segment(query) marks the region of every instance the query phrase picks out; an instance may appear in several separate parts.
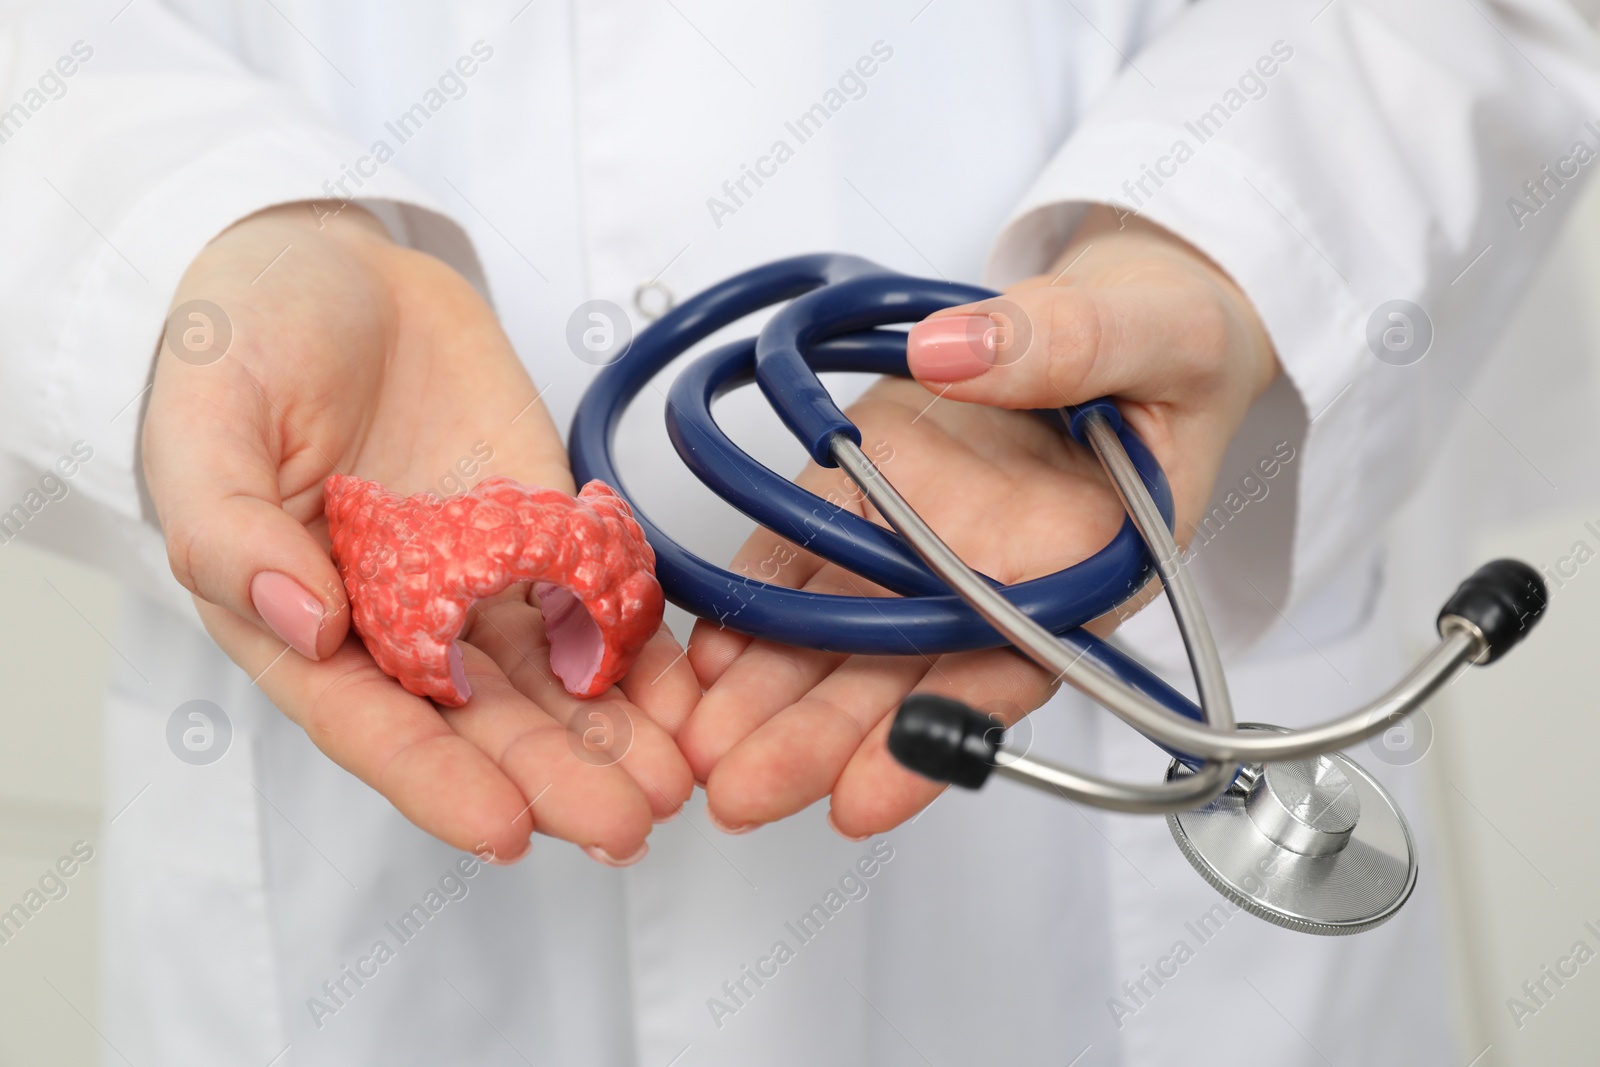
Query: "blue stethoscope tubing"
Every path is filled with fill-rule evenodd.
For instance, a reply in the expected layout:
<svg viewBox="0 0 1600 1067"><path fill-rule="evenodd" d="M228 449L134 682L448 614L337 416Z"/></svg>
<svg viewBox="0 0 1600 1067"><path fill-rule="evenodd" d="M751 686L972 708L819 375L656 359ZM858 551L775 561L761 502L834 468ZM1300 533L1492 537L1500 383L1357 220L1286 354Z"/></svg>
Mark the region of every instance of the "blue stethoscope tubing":
<svg viewBox="0 0 1600 1067"><path fill-rule="evenodd" d="M599 478L627 498L657 557L656 574L668 599L694 615L769 641L842 653L922 656L1005 645L999 633L939 581L898 534L832 504L758 463L722 433L710 411L716 399L753 380L815 461L832 467L831 439L842 432L859 446L861 434L831 399L817 372L852 371L908 377L904 333L878 327L917 321L937 310L998 295L980 287L899 275L855 256L816 254L777 261L731 277L677 306L641 332L620 358L601 368L580 402L569 435L569 457L578 483ZM766 583L711 565L672 539L637 506L613 458L613 441L625 411L657 374L703 339L749 314L788 300L756 337L721 346L690 363L668 390L668 435L684 464L718 495L750 518L804 548L897 593L899 598L823 595ZM1076 651L1167 708L1196 721L1206 721L1199 707L1132 659L1078 627L1118 606L1142 589L1154 566L1133 522L1127 519L1110 543L1091 558L1054 574L1001 588L1005 597ZM1157 461L1106 400L1092 402L1108 416L1169 527L1173 521L1172 495ZM1193 768L1203 761L1166 749ZM1078 437L1075 417L1063 428Z"/></svg>

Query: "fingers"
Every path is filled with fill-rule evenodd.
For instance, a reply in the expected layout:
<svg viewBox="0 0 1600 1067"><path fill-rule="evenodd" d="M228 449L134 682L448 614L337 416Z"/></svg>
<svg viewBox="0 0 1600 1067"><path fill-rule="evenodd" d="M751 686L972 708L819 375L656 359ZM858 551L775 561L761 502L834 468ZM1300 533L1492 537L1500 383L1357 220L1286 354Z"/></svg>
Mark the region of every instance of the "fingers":
<svg viewBox="0 0 1600 1067"><path fill-rule="evenodd" d="M1196 376L1219 377L1219 357L1226 351L1231 331L1226 311L1212 290L1201 284L1183 284L1173 272L1159 272L1134 284L1106 287L1044 286L1015 290L1002 297L944 311L912 327L906 350L913 376L949 399L1013 408L1055 407L1117 394L1152 403L1194 389Z"/></svg>
<svg viewBox="0 0 1600 1067"><path fill-rule="evenodd" d="M754 639L723 624L701 619L693 626L687 647L687 659L702 689L707 689L718 681L726 671L750 645Z"/></svg>
<svg viewBox="0 0 1600 1067"><path fill-rule="evenodd" d="M200 598L270 630L306 659L325 659L341 647L349 627L343 586L327 553L300 520L285 510L280 493L281 444L272 407L234 363L192 366L164 356L146 422L143 447L148 484L165 532L170 564L178 581Z"/></svg>
<svg viewBox="0 0 1600 1067"><path fill-rule="evenodd" d="M767 530L759 529L741 547L730 563L730 569L755 581L787 588L800 588L822 569L824 561ZM752 638L733 628L738 623L736 618L724 621L699 620L692 631L687 656L703 689L710 689L728 668L751 644ZM826 472L814 465L810 466L796 481L796 485L815 491L818 483L842 478L839 471Z"/></svg>
<svg viewBox="0 0 1600 1067"><path fill-rule="evenodd" d="M720 667L678 736L678 743L698 781L708 782L720 759L761 725L798 700L846 659L845 655L783 645L738 635L724 642L722 634L701 623L691 641L691 649L700 648L697 668L703 683L710 672L703 669L713 655L731 655L730 661ZM801 578L806 591L861 595L836 568L822 569L821 561L808 554L799 554L790 570L775 577L774 585ZM742 826L744 822L728 822L713 800L711 810L725 825ZM721 652L706 652L707 644L723 644Z"/></svg>
<svg viewBox="0 0 1600 1067"><path fill-rule="evenodd" d="M708 805L724 823L737 826L771 822L795 813L830 793L837 778L873 728L895 708L929 668L929 662L919 657L855 657L849 658L787 706L778 711L718 761L707 780Z"/></svg>
<svg viewBox="0 0 1600 1067"><path fill-rule="evenodd" d="M736 745L777 714L799 700L847 658L843 655L755 641L707 692L677 740L697 780L708 783L716 765ZM743 824L722 819L728 826Z"/></svg>
<svg viewBox="0 0 1600 1067"><path fill-rule="evenodd" d="M639 654L628 674L618 685L624 696L665 730L670 736L675 737L694 709L703 691L687 653L664 624Z"/></svg>
<svg viewBox="0 0 1600 1067"><path fill-rule="evenodd" d="M834 826L843 835L856 837L887 830L916 814L936 797L943 787L903 769L888 753L886 739L893 715L909 692L924 691L951 696L999 716L1007 726L1047 698L1053 688L1045 674L1008 650L990 650L942 656L934 663L915 657L851 657L789 706L773 715L718 761L707 783L708 803L722 821L734 825L756 825L792 815L832 792Z"/></svg>
<svg viewBox="0 0 1600 1067"><path fill-rule="evenodd" d="M615 688L597 699L583 699L570 695L551 672L540 613L520 599L512 598L478 606L462 640L464 653L480 649L501 679L546 721L561 727L559 737L568 758L569 773L586 766L607 772L640 793L647 807L644 832L648 832L649 820L663 821L677 813L692 791L693 780L689 767L670 734ZM504 748L504 737L484 738ZM467 708L478 705L477 689ZM507 772L517 778L517 770L506 765ZM455 712L444 713L454 722ZM658 646L658 658L667 647Z"/></svg>
<svg viewBox="0 0 1600 1067"><path fill-rule="evenodd" d="M832 793L832 820L839 833L853 838L886 831L915 815L938 795L943 786L903 769L887 750L886 738L895 712L910 692L923 691L953 697L998 717L1007 727L1047 699L1055 687L1045 673L1007 649L945 655L932 664L918 657L851 657L789 705L779 710L722 757L707 780L708 804L722 823L736 826L757 825L789 816Z"/></svg>
<svg viewBox="0 0 1600 1067"><path fill-rule="evenodd" d="M525 852L534 823L521 790L483 751L451 729L427 700L409 694L381 672L354 638L318 663L286 653L283 643L231 612L203 602L197 605L210 634L233 659L254 677L262 690L330 759L384 796L412 823L454 847L470 852L488 848L502 861L514 860Z"/></svg>
<svg viewBox="0 0 1600 1067"><path fill-rule="evenodd" d="M852 755L832 786L831 819L836 831L854 839L890 830L918 813L938 796L944 786L905 769L889 753L886 742L893 715L884 715ZM1008 727L1048 699L1056 687L1045 673L1010 650L997 649L940 656L936 669L928 672L914 690L948 696L998 717Z"/></svg>
<svg viewBox="0 0 1600 1067"><path fill-rule="evenodd" d="M704 693L677 738L698 782L706 782L716 764L726 752L783 707L797 699L844 657L756 640L724 624L701 620L692 632L687 654ZM786 588L810 588L824 568L824 561L765 530L758 530L740 549L729 566L735 573L748 574L759 581ZM829 476L813 465L796 482L803 485L824 480ZM825 582L829 592L844 592L837 582Z"/></svg>
<svg viewBox="0 0 1600 1067"><path fill-rule="evenodd" d="M873 715L877 690L884 688L882 673L910 672L907 688L927 663L919 659L871 659L747 639L742 650L710 685L677 740L698 780L707 783L709 814L722 826L741 830L797 811L828 791L817 785L838 770L825 748L801 728L791 729L773 724L795 713L796 705L844 730L830 735L830 744L851 736L851 715ZM882 591L833 567L822 567L804 583L803 589L828 595L871 595ZM773 744L758 746L756 758L721 774L724 762L768 728L776 728ZM810 570L814 557L806 556L787 577L797 577ZM784 758L788 766L774 777L767 774ZM794 796L810 797L796 804Z"/></svg>
<svg viewBox="0 0 1600 1067"><path fill-rule="evenodd" d="M440 714L461 737L483 752L521 790L537 831L579 844L596 859L617 866L633 862L643 854L652 822L652 807L636 783L614 762L591 762L579 758L565 725L521 693L485 650L463 642L463 667L473 688L473 698L462 708L442 709Z"/></svg>

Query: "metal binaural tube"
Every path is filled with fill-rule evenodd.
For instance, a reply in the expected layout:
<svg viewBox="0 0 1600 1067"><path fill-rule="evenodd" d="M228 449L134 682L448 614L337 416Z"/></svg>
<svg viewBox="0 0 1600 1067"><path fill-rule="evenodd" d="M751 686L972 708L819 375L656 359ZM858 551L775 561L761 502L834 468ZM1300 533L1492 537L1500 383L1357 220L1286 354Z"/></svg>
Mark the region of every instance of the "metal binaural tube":
<svg viewBox="0 0 1600 1067"><path fill-rule="evenodd" d="M1398 718L1414 710L1485 652L1485 638L1469 625L1455 625L1446 617L1438 645L1394 687L1370 703L1319 726L1283 733L1235 730L1224 687L1222 705L1203 708L1214 723L1202 724L1176 714L1125 683L1020 612L942 542L852 441L837 436L833 442L835 459L936 574L1021 651L1155 741L1209 762L1195 775L1209 790L1214 775L1223 789L1232 775L1227 762L1252 764L1304 758L1340 749L1384 731ZM1141 811L1166 810L1167 793L1155 798L1140 790L1002 753L999 768L1008 776L1058 792L1082 791L1081 799L1104 805L1115 795L1125 801L1118 810ZM1100 433L1091 421L1089 437L1142 533L1160 525L1159 514L1113 432ZM1211 671L1216 648L1206 648L1210 629L1195 626L1197 599L1180 564L1162 570L1174 574L1168 585L1177 614L1196 671L1198 685L1216 690L1201 674ZM1153 552L1159 561L1179 559L1168 534L1166 552L1158 534Z"/></svg>
<svg viewBox="0 0 1600 1067"><path fill-rule="evenodd" d="M1242 747L1220 740L1221 729L1200 725L1159 708L1166 729L1149 730L1148 724L1120 716L1147 735L1174 748L1205 758L1238 758L1254 764L1299 759L1341 749L1385 731L1399 718L1413 711L1483 653L1483 636L1464 621L1460 627L1448 626L1438 646L1398 684L1376 700L1340 718L1318 726L1279 734L1228 730ZM1205 693L1205 670L1222 671L1199 598L1181 561L1181 552L1107 418L1091 411L1084 418L1084 432L1154 558L1172 605L1201 693ZM1195 648L1209 649L1209 656L1196 657Z"/></svg>

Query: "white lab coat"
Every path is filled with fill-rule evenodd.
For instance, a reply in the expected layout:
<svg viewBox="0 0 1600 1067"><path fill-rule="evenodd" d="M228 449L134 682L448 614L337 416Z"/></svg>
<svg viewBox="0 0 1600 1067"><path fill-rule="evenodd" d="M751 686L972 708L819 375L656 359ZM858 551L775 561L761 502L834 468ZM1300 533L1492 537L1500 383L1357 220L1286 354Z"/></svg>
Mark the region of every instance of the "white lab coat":
<svg viewBox="0 0 1600 1067"><path fill-rule="evenodd" d="M446 878L460 859L323 758L209 642L171 577L138 473L136 439L151 356L176 279L200 247L226 225L266 205L346 193L377 209L399 238L447 259L487 289L558 421L565 423L593 369L566 349L567 316L586 298L628 306L644 282L683 296L749 265L804 250L843 249L912 272L1004 283L1046 266L1084 202L1115 200L1185 235L1234 275L1263 314L1288 376L1255 411L1219 482L1219 498L1280 440L1297 456L1196 558L1232 658L1244 716L1296 723L1339 710L1391 680L1432 608L1384 609L1381 534L1466 381L1573 196L1555 185L1519 230L1504 203L1600 119L1600 83L1590 29L1562 3L1274 1L811 4L780 12L720 1L323 4L307 0L7 4L0 61L11 127L0 124L0 293L0 487L15 500L78 439L95 454L23 534L115 571L133 588L108 705L103 913L105 1061L144 1064L552 1063L594 1065L1237 1062L1414 1064L1466 1062L1450 1045L1437 897L1426 873L1412 905L1379 932L1314 940L1224 910L1171 846L1162 823L1069 808L1005 783L941 799L917 820L868 843L843 842L824 826L823 807L736 839L710 829L698 801L654 834L648 861L623 872L598 867L566 844L540 841L520 865ZM710 555L729 554L748 529L667 461L658 402L647 392L619 447L646 510ZM1066 696L1029 722L1040 750L1121 773L1159 771L1155 749ZM1380 365L1364 343L1369 311L1396 297L1428 307L1437 329L1433 358L1408 369ZM222 760L192 767L166 748L172 709L197 697L225 708L234 734ZM753 403L731 403L727 422L755 453L786 469L802 456ZM1413 774L1366 757L1410 811L1428 864L1431 845ZM1127 639L1163 663L1175 658L1157 619L1133 626ZM820 102L830 116L803 144L788 125ZM814 905L843 902L814 937L793 927ZM393 924L416 903L428 917L408 938ZM1220 133L1202 139L1188 126L1210 110ZM463 55L474 73L440 85ZM873 74L839 83L869 55Z"/></svg>

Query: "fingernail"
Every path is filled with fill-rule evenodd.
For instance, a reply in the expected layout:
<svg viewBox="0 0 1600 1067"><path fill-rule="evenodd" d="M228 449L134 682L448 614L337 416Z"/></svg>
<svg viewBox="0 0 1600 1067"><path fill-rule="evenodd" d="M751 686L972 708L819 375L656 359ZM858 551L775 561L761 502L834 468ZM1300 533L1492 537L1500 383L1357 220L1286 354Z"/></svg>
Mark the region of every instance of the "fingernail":
<svg viewBox="0 0 1600 1067"><path fill-rule="evenodd" d="M708 806L706 810L707 817L714 827L725 834L738 835L747 833L759 827L761 823L748 823L735 826L727 824L720 820Z"/></svg>
<svg viewBox="0 0 1600 1067"><path fill-rule="evenodd" d="M618 868L627 867L637 863L645 856L649 849L649 842L644 842L635 852L626 857L618 859L612 856L598 845L585 846L583 851L596 861L611 867Z"/></svg>
<svg viewBox="0 0 1600 1067"><path fill-rule="evenodd" d="M830 827L840 836L852 842L858 842L866 840L871 834L863 834L859 836L851 835L842 830L835 818L834 813L830 810L827 816L827 821Z"/></svg>
<svg viewBox="0 0 1600 1067"><path fill-rule="evenodd" d="M654 816L652 820L655 825L661 825L670 822L678 816L682 810L680 806L663 815L658 816Z"/></svg>
<svg viewBox="0 0 1600 1067"><path fill-rule="evenodd" d="M492 865L507 867L514 865L528 852L526 848L513 857L502 857L497 854L491 854L490 856L482 858L482 862Z"/></svg>
<svg viewBox="0 0 1600 1067"><path fill-rule="evenodd" d="M314 660L318 658L316 646L318 633L327 614L322 602L289 576L279 572L263 571L254 576L250 586L251 601L258 612L277 635L303 656Z"/></svg>
<svg viewBox="0 0 1600 1067"><path fill-rule="evenodd" d="M985 315L961 315L930 319L917 323L910 331L907 346L907 360L913 375L919 379L937 382L953 382L968 379L984 372L993 365L1001 330L990 317Z"/></svg>

